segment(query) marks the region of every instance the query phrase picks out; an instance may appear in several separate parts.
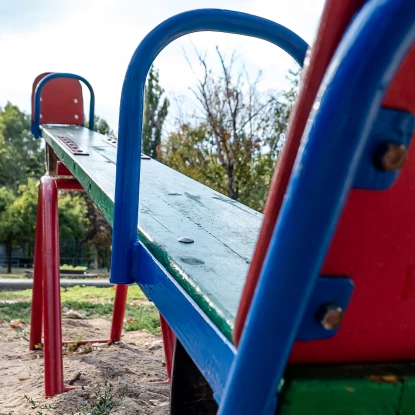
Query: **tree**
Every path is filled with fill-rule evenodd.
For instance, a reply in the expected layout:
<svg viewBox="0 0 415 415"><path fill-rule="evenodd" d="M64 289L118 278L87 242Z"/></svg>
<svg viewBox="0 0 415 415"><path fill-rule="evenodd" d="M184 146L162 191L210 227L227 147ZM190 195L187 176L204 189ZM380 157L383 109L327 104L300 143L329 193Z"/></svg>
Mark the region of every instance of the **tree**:
<svg viewBox="0 0 415 415"><path fill-rule="evenodd" d="M88 246L92 248L93 264L93 268L99 268L101 264L109 269L110 265L110 258L112 238L112 228L104 216L86 192L82 192L81 196L85 205L85 215L87 219L84 237L84 241ZM94 120L94 131L98 132L101 134L111 136L115 138L113 131L109 126L106 120L95 115Z"/></svg>
<svg viewBox="0 0 415 415"><path fill-rule="evenodd" d="M106 120L96 115L94 115L94 131L95 131L103 135L114 137L114 133L112 129L110 127ZM87 119L85 122L85 127L89 128L89 122Z"/></svg>
<svg viewBox="0 0 415 415"><path fill-rule="evenodd" d="M169 135L165 144L162 159L169 166L257 210L262 210L265 201L275 164L285 138L285 131L292 105L291 92L283 94L270 91L261 94L258 87L261 77L261 72L253 82L243 68L235 69L237 59L234 52L228 60L216 49L221 69L220 75L216 76L208 66L205 58L198 53L199 62L203 70L203 77L197 80L196 86L191 89L199 105L199 112L179 121L177 130Z"/></svg>
<svg viewBox="0 0 415 415"><path fill-rule="evenodd" d="M8 102L3 110L0 107L0 186L5 186L17 191L19 185L27 183L27 177L38 178L44 171L44 158L40 140L34 139L30 131L31 124L30 117L26 114L20 111L18 107Z"/></svg>
<svg viewBox="0 0 415 415"><path fill-rule="evenodd" d="M88 195L85 193L86 213L87 220L86 231L84 237L84 241L92 248L93 260L93 267L97 269L100 265L109 269L110 265L110 258L112 238L112 230L111 226L102 213L96 206Z"/></svg>
<svg viewBox="0 0 415 415"><path fill-rule="evenodd" d="M160 146L162 135L162 128L168 113L169 102L167 98L162 99L165 90L159 85L159 72L151 66L148 76L145 88L144 109L143 132L143 136L142 149L143 153L157 160L160 150Z"/></svg>
<svg viewBox="0 0 415 415"><path fill-rule="evenodd" d="M79 254L82 250L84 243L85 234L88 226L87 213L87 205L83 196L82 193L62 192L58 197L59 208L58 212L59 218L60 253L62 257L66 256L69 253L75 257L75 265L79 265L77 264Z"/></svg>
<svg viewBox="0 0 415 415"><path fill-rule="evenodd" d="M6 247L8 273L11 273L12 261L12 254L13 246L22 246L28 243L33 244L35 234L36 224L37 194L36 183L34 179L29 178L26 184L20 185L16 195L8 189L4 187L0 188L0 242L4 243Z"/></svg>
<svg viewBox="0 0 415 415"><path fill-rule="evenodd" d="M20 111L17 106L8 103L2 111L0 107L0 242L6 245L8 272L11 272L13 246L25 248L27 256L33 255L36 223L37 199L37 191L36 180L44 173L43 154L40 140L35 140L30 133L30 120L29 116ZM111 227L89 197L86 192L76 193L61 191L58 198L59 206L60 245L62 257L69 252L76 258L86 247L92 247L94 262L99 263L95 259L101 256L101 263L108 265L111 240ZM105 119L95 116L94 129L102 134L112 135L113 133Z"/></svg>

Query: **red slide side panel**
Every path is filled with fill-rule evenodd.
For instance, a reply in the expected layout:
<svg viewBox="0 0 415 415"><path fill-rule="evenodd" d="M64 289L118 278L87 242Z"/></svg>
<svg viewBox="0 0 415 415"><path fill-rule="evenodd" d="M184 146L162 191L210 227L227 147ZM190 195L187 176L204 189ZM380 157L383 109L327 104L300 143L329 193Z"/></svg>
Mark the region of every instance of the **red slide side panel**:
<svg viewBox="0 0 415 415"><path fill-rule="evenodd" d="M415 212L415 147L413 139L409 151L407 161L395 185L386 191L352 190L349 197L322 270L322 275L346 275L352 278L355 284L355 291L353 295L343 323L337 335L331 339L311 342L297 342L290 360L297 362L334 362L402 360L415 360ZM413 47L398 72L383 102L385 108L401 109L415 114L415 47Z"/></svg>
<svg viewBox="0 0 415 415"><path fill-rule="evenodd" d="M415 356L415 258L415 146L412 142L406 163L395 185L387 191L352 190L350 194L322 270L322 275L337 275L351 277L355 284L355 290L343 324L336 336L331 339L308 342L296 342L290 359L291 363L347 362L413 360ZM287 144L275 174L266 207L265 218L258 245L253 258L234 331L235 343L239 340L261 268L288 182L306 120L326 67L344 30L363 1L338 2L334 0L327 3L309 67L304 77L302 88L289 128ZM384 100L383 107L415 112L415 84L414 80L415 52L413 47L399 70Z"/></svg>
<svg viewBox="0 0 415 415"><path fill-rule="evenodd" d="M274 174L265 208L265 216L247 278L236 320L233 335L234 343L238 344L245 322L265 257L279 213L306 123L321 82L332 57L342 36L354 15L360 8L366 0L351 0L341 2L337 0L327 0L322 16L319 29L308 66L306 58L305 69L300 92L291 116L287 134L287 139L284 150L279 160Z"/></svg>
<svg viewBox="0 0 415 415"><path fill-rule="evenodd" d="M81 84L78 80L74 79L57 78L50 81L43 88L41 94L41 113L40 124L61 124L84 125L83 97ZM37 84L46 76L51 73L43 73L36 78L33 84L32 93L32 122L34 117L34 94Z"/></svg>

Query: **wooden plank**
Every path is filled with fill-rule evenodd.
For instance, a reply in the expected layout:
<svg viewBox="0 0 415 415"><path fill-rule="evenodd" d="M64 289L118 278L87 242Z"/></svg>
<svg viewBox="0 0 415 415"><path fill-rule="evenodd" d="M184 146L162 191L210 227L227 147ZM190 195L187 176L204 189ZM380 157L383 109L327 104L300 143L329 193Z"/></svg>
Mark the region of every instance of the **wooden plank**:
<svg viewBox="0 0 415 415"><path fill-rule="evenodd" d="M414 368L409 365L399 366L365 366L343 367L339 366L321 367L292 367L288 369L286 376L286 383L283 389L278 415L298 415L303 414L314 415L409 415L414 413L414 383L412 379Z"/></svg>
<svg viewBox="0 0 415 415"><path fill-rule="evenodd" d="M142 160L140 191L139 224L138 234L141 241L164 266L214 322L230 340L236 314L250 261L262 220L261 214L181 174L154 160ZM109 221L112 223L115 185L116 157L116 148L103 140L104 136L82 127L70 126L42 126L42 135L69 169L84 187ZM78 156L73 154L55 137L68 136L84 150L88 152L89 156ZM195 242L191 244L182 244L176 240L181 237L193 238Z"/></svg>

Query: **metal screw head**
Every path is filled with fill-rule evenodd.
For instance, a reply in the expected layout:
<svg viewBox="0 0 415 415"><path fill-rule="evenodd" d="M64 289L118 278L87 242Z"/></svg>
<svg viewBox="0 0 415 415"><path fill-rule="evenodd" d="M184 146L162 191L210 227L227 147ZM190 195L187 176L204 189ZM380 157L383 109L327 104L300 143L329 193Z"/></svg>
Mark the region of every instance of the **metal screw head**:
<svg viewBox="0 0 415 415"><path fill-rule="evenodd" d="M181 237L177 239L179 243L180 242L182 243L189 244L194 243L194 240L190 238L186 237Z"/></svg>
<svg viewBox="0 0 415 415"><path fill-rule="evenodd" d="M333 330L339 328L344 318L344 313L343 309L336 304L328 304L323 307L324 309L322 315L321 323L325 330Z"/></svg>
<svg viewBox="0 0 415 415"><path fill-rule="evenodd" d="M383 142L378 148L375 155L375 164L377 168L383 171L394 171L398 170L402 168L407 158L407 149L404 144L393 142Z"/></svg>

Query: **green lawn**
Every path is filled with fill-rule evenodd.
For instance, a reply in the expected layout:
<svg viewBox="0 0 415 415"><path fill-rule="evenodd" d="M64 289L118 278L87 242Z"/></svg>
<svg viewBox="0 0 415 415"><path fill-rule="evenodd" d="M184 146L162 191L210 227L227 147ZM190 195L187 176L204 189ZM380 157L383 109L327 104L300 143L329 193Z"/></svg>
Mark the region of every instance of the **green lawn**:
<svg viewBox="0 0 415 415"><path fill-rule="evenodd" d="M112 314L114 296L116 291L112 288L101 288L93 287L77 286L65 289L61 289L61 297L62 307L66 307L80 312L90 319L101 317L110 319ZM160 332L158 312L156 308L151 303L147 301L144 295L136 285L129 287L125 315L126 321L124 328L128 331L145 329L154 334ZM32 291L30 289L21 291L8 291L0 292L0 315L2 320L10 321L14 319L18 319L27 324L30 320L30 314Z"/></svg>
<svg viewBox="0 0 415 415"><path fill-rule="evenodd" d="M23 279L27 278L25 275L25 271L27 271L30 269L22 268L12 268L12 273L7 273L7 268L0 268L0 279ZM89 273L98 275L100 279L109 279L109 273L107 269L86 269L86 272ZM69 269L70 267L63 265L60 269ZM62 278L65 278L65 274L62 274ZM85 278L88 279L93 279L91 278Z"/></svg>

